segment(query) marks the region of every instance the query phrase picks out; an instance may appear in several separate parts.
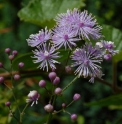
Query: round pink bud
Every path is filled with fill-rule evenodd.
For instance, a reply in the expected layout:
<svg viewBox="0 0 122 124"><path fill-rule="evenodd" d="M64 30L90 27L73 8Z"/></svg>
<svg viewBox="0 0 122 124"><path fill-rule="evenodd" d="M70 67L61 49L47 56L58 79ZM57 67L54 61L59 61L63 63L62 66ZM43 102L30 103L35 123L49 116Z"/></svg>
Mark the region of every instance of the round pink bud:
<svg viewBox="0 0 122 124"><path fill-rule="evenodd" d="M12 53L15 57L18 53L16 50L13 50Z"/></svg>
<svg viewBox="0 0 122 124"><path fill-rule="evenodd" d="M44 86L45 88L46 84L45 80L41 80L39 83L39 86L43 88Z"/></svg>
<svg viewBox="0 0 122 124"><path fill-rule="evenodd" d="M12 60L14 59L14 55L9 55L9 59Z"/></svg>
<svg viewBox="0 0 122 124"><path fill-rule="evenodd" d="M64 103L62 103L62 107L65 108L66 106L66 104Z"/></svg>
<svg viewBox="0 0 122 124"><path fill-rule="evenodd" d="M48 104L44 107L45 111L50 112L54 111L53 110L53 106L50 104Z"/></svg>
<svg viewBox="0 0 122 124"><path fill-rule="evenodd" d="M2 62L0 62L0 68L4 67L3 66Z"/></svg>
<svg viewBox="0 0 122 124"><path fill-rule="evenodd" d="M74 93L73 99L76 101L80 99L81 97L81 95L77 93L75 95Z"/></svg>
<svg viewBox="0 0 122 124"><path fill-rule="evenodd" d="M70 116L72 120L77 120L77 115L75 114L71 114L71 116Z"/></svg>
<svg viewBox="0 0 122 124"><path fill-rule="evenodd" d="M107 60L111 60L112 57L111 54L106 54L105 56L104 54L104 59Z"/></svg>
<svg viewBox="0 0 122 124"><path fill-rule="evenodd" d="M53 85L58 85L60 83L60 79L61 78L57 77L53 80Z"/></svg>
<svg viewBox="0 0 122 124"><path fill-rule="evenodd" d="M5 103L6 104L4 105L9 107L11 104L9 101Z"/></svg>
<svg viewBox="0 0 122 124"><path fill-rule="evenodd" d="M22 62L21 62L18 64L19 68L23 68L24 67L24 63Z"/></svg>
<svg viewBox="0 0 122 124"><path fill-rule="evenodd" d="M71 74L72 70L70 66L66 66L65 69L66 73Z"/></svg>
<svg viewBox="0 0 122 124"><path fill-rule="evenodd" d="M3 83L4 81L4 77L1 76L0 79L0 83Z"/></svg>
<svg viewBox="0 0 122 124"><path fill-rule="evenodd" d="M14 80L19 80L20 79L20 75L19 74L15 74L14 76Z"/></svg>
<svg viewBox="0 0 122 124"><path fill-rule="evenodd" d="M11 51L11 49L10 48L6 48L5 51L8 55Z"/></svg>
<svg viewBox="0 0 122 124"><path fill-rule="evenodd" d="M54 72L50 72L48 76L52 82L56 77L56 73Z"/></svg>
<svg viewBox="0 0 122 124"><path fill-rule="evenodd" d="M54 92L56 95L60 95L62 93L62 89L58 87L59 88L56 88Z"/></svg>

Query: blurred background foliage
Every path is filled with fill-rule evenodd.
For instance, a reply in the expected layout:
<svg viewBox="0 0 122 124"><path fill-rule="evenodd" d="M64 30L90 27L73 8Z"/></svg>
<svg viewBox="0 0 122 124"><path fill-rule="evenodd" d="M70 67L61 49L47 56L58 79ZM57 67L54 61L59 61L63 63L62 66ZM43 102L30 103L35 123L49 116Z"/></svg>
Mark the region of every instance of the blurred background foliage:
<svg viewBox="0 0 122 124"><path fill-rule="evenodd" d="M37 33L40 29L45 27L46 25L51 29L55 23L53 20L57 13L66 12L67 9L78 8L82 10L86 9L96 17L100 25L107 24L103 26L103 33L106 37L107 40L111 40L116 41L116 46L120 51L122 48L122 43L121 45L122 37L122 13L122 0L0 0L0 61L3 62L6 68L10 68L10 62L9 62L6 54L4 53L4 49L8 47L14 50L15 49L19 52L19 56L15 59L14 64L14 69L18 70L17 65L19 61L25 61L25 66L24 70L21 70L22 74L21 76L22 78L20 81L14 82L16 95L19 99L18 101L20 104L21 108L23 108L25 104L25 100L27 95L30 91L35 89L38 90L41 95L41 99L39 101L40 104L29 107L23 119L25 124L40 124L44 123L46 118L45 113L43 109L43 105L47 104L48 100L48 96L46 91L38 87L38 83L40 79L46 79L49 88L51 87L47 75L48 74L36 69L37 65L33 64L30 57L31 53L31 48L27 44L26 40L29 36L31 34ZM72 113L76 113L79 115L77 122L71 122L70 117L63 113L53 118L52 124L67 124L71 123L78 124L121 124L122 112L122 104L121 93L120 95L109 97L114 94L112 90L107 86L100 83L96 81L94 84L90 84L87 79L81 78L67 90L64 92L64 96L57 99L56 109L60 109L62 102L69 103L72 99L73 94L77 92L81 94L82 98L81 100L76 102L71 106L67 109ZM6 123L16 124L15 120L8 117L8 109L4 107L4 103L9 100L12 101L13 99L11 92L2 84L0 87L0 123ZM103 62L102 66L103 66L104 79L112 83L112 76L113 78L112 69L112 62ZM117 70L118 74L117 77L117 82L119 86L122 86L122 61L121 53L113 59L117 64ZM61 86L64 87L69 81L73 79L73 75L61 74ZM10 77L6 77L6 83L10 85ZM12 103L12 108L16 111L15 103ZM57 72L60 76L60 71L61 67L59 67ZM0 69L2 75L4 71ZM32 70L32 74L27 72ZM99 101L99 100L105 98L106 99ZM65 54L63 60L65 60ZM89 104L83 104L87 102ZM17 111L15 114L18 115ZM98 100L99 102L94 102ZM28 73L28 77L26 74Z"/></svg>

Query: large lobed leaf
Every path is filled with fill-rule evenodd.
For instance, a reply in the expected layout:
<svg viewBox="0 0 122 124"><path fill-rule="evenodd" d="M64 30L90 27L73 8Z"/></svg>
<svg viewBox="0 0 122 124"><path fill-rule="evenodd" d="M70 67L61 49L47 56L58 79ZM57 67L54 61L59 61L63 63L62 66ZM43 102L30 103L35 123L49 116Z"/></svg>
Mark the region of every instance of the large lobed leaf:
<svg viewBox="0 0 122 124"><path fill-rule="evenodd" d="M20 18L22 20L36 24L41 26L42 27L49 26L47 27L52 28L54 25L55 24L54 19L56 15L60 13L68 11L66 10L68 9L79 8L84 6L83 0L31 0L28 5L23 8L19 11L18 15Z"/></svg>

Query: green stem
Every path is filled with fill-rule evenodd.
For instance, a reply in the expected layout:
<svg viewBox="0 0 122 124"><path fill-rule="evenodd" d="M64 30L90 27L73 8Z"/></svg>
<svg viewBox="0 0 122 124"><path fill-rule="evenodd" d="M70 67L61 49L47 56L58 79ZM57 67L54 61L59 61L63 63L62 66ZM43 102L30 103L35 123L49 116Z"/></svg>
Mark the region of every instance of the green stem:
<svg viewBox="0 0 122 124"><path fill-rule="evenodd" d="M48 116L48 118L46 124L50 124L50 122L52 117L52 113L50 112Z"/></svg>
<svg viewBox="0 0 122 124"><path fill-rule="evenodd" d="M75 82L78 77L77 75L64 89L63 87L62 93L64 91L71 85Z"/></svg>
<svg viewBox="0 0 122 124"><path fill-rule="evenodd" d="M10 112L11 113L13 118L15 118L15 120L19 122L19 119L15 116L13 111L12 110L10 106L8 107Z"/></svg>
<svg viewBox="0 0 122 124"><path fill-rule="evenodd" d="M15 95L13 89L8 86L4 83L5 86L11 91L15 101L18 109L19 113L21 113L19 108L18 105Z"/></svg>
<svg viewBox="0 0 122 124"><path fill-rule="evenodd" d="M52 105L54 106L57 96L56 94L53 99Z"/></svg>
<svg viewBox="0 0 122 124"><path fill-rule="evenodd" d="M51 95L51 94L47 88L45 87L44 87L48 94Z"/></svg>
<svg viewBox="0 0 122 124"><path fill-rule="evenodd" d="M13 117L18 121L19 124L19 120L13 113Z"/></svg>
<svg viewBox="0 0 122 124"><path fill-rule="evenodd" d="M108 82L105 80L98 78L94 78L101 83L106 85L112 88L112 84Z"/></svg>
<svg viewBox="0 0 122 124"><path fill-rule="evenodd" d="M19 115L21 113L19 107L18 108L18 103L14 93L13 89L11 89L13 96L17 106L17 108L19 112Z"/></svg>
<svg viewBox="0 0 122 124"><path fill-rule="evenodd" d="M12 60L11 62L11 71L10 72L11 76L11 80L12 86L11 90L15 101L19 112L19 114L21 114L20 110L18 106L18 103L13 90L14 86L13 85L13 79L12 70L13 72L12 64Z"/></svg>
<svg viewBox="0 0 122 124"><path fill-rule="evenodd" d="M68 54L68 56L65 66L69 63L68 62L71 52L71 49Z"/></svg>
<svg viewBox="0 0 122 124"><path fill-rule="evenodd" d="M50 100L50 104L52 100L52 107L53 106L54 106L57 96L58 95L54 95L54 98L53 96L54 88L56 87L53 87L52 90L52 94ZM50 122L52 118L52 112L50 112L48 116L48 118L46 124L50 124ZM52 99L52 97L53 98L53 102Z"/></svg>
<svg viewBox="0 0 122 124"><path fill-rule="evenodd" d="M55 86L53 85L51 93L51 96L49 102L51 105L52 103L51 104L53 98L54 92L53 94Z"/></svg>
<svg viewBox="0 0 122 124"><path fill-rule="evenodd" d="M68 62L71 52L71 50L69 50L68 57L66 61L65 65L60 75L63 75L61 74L65 71L65 67L68 63Z"/></svg>
<svg viewBox="0 0 122 124"><path fill-rule="evenodd" d="M54 115L59 113L64 110L62 109L53 113L52 114Z"/></svg>
<svg viewBox="0 0 122 124"><path fill-rule="evenodd" d="M24 114L25 109L28 107L29 103L28 102L22 111L20 115L20 124L22 123L22 118Z"/></svg>
<svg viewBox="0 0 122 124"><path fill-rule="evenodd" d="M66 107L69 107L73 102L74 104L74 100L70 102Z"/></svg>

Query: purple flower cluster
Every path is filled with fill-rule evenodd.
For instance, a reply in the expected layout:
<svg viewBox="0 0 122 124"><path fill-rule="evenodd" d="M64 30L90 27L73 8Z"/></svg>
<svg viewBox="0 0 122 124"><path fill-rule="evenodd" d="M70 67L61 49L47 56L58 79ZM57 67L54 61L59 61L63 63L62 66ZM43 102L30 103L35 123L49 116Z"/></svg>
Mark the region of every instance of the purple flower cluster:
<svg viewBox="0 0 122 124"><path fill-rule="evenodd" d="M30 35L29 39L27 39L28 45L32 47L37 47L35 48L37 49L33 50L34 56L31 58L35 58L38 60L33 60L34 63L42 63L37 67L44 70L45 68L48 72L48 68L50 67L56 69L56 68L55 64L58 63L60 63L54 59L60 58L59 57L59 52L56 52L56 48L52 45L49 42L51 38L52 33L50 29L49 31L46 26L45 30L42 29L38 34L34 34Z"/></svg>
<svg viewBox="0 0 122 124"><path fill-rule="evenodd" d="M68 27L72 28L72 29L74 33L75 34L80 37L82 38L80 39L86 39L90 40L90 38L97 39L101 38L101 36L100 32L102 28L100 27L102 26L97 25L96 19L93 16L92 18L92 14L87 14L89 13L85 10L82 12L81 13L78 9L74 8L74 10L67 10L67 13L59 14L58 15L55 20L56 20L57 24L60 28L64 27L68 28Z"/></svg>
<svg viewBox="0 0 122 124"><path fill-rule="evenodd" d="M115 46L113 42L109 41L100 41L100 38L104 37L100 33L102 28L97 23L96 19L90 14L85 10L82 12L75 8L73 10L69 10L65 13L58 14L55 19L56 23L56 25L52 30L48 30L47 27L43 30L43 28L38 34L34 34L30 35L29 39L27 39L28 45L32 47L37 47L35 48L37 49L33 50L34 55L33 58L35 58L34 63L39 63L41 64L37 67L39 68L45 70L43 69L49 70L49 67L53 69L56 69L56 65L54 64L59 63L56 59L60 58L59 54L56 50L63 47L66 49L74 50L74 52L72 52L71 59L73 60L72 67L77 67L76 71L75 69L75 74L78 74L79 78L80 76L87 77L91 77L90 82L94 82L94 78L96 77L101 78L103 74L102 75L101 67L100 65L103 59L110 60L112 56L118 53L118 51L114 50ZM90 40L91 38L101 42L97 42L95 46L91 46L93 45L91 43L87 43L83 46L81 48L77 48L77 42L82 42L82 40Z"/></svg>
<svg viewBox="0 0 122 124"><path fill-rule="evenodd" d="M97 77L101 78L102 76L101 66L99 65L102 61L102 57L101 52L99 48L99 47L96 46L92 47L92 44L86 44L81 48L77 48L73 53L71 57L71 59L75 62L72 65L72 67L77 67L76 71L75 69L75 74L78 74L79 78L81 76L85 77L83 78L89 77L92 79L88 80L93 83L94 82L94 78Z"/></svg>

